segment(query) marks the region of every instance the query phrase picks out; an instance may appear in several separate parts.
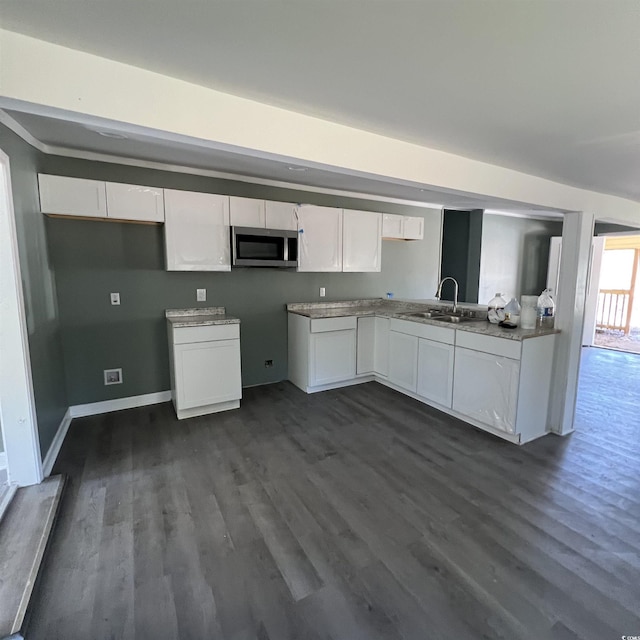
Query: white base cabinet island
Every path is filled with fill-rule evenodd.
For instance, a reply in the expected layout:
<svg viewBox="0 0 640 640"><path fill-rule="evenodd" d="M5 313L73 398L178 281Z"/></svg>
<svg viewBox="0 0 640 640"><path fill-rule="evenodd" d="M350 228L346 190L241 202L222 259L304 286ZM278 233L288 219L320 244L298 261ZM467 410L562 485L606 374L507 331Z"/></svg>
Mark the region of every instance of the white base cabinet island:
<svg viewBox="0 0 640 640"><path fill-rule="evenodd" d="M172 400L178 419L183 419L238 408L242 394L240 350L240 327L239 320L226 315L222 307L205 309L166 310L166 315L168 327Z"/></svg>
<svg viewBox="0 0 640 640"><path fill-rule="evenodd" d="M392 307L362 308L345 306L343 313L352 315L336 316L340 312L334 307L325 312L321 306L291 304L289 311L289 380L305 392L310 393L371 381L376 381L511 442L522 444L547 434L551 372L556 335L552 332L526 332L520 329L510 334L482 321L467 323L455 327L434 321L408 319L406 313L394 313Z"/></svg>

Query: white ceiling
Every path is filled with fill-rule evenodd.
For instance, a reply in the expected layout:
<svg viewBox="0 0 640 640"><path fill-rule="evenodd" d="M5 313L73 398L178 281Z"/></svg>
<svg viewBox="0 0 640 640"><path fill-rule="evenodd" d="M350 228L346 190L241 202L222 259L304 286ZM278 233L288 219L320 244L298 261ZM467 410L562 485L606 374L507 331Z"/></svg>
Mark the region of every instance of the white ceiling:
<svg viewBox="0 0 640 640"><path fill-rule="evenodd" d="M393 0L270 0L199 1L153 0L90 2L55 0L1 0L0 27L242 96L577 186L640 201L640 5L637 0ZM64 146L89 145L70 129L65 140L53 140L51 128L41 127L35 137ZM24 126L36 130L40 124L22 119Z"/></svg>

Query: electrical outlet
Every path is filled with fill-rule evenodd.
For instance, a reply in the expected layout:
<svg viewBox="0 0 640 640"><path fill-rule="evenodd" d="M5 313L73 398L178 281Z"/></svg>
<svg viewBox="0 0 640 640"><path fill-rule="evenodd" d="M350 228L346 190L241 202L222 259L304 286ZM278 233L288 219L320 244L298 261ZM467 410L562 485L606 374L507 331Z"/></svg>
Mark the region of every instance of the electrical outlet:
<svg viewBox="0 0 640 640"><path fill-rule="evenodd" d="M326 288L324 287L320 287L319 292L319 296L321 297L325 297L326 293Z"/></svg>
<svg viewBox="0 0 640 640"><path fill-rule="evenodd" d="M264 364L265 368L269 368L273 367L273 361L272 359L268 359L264 361Z"/></svg>
<svg viewBox="0 0 640 640"><path fill-rule="evenodd" d="M122 384L122 368L104 370L104 385Z"/></svg>
<svg viewBox="0 0 640 640"><path fill-rule="evenodd" d="M110 299L111 305L120 305L120 294L116 292L112 293L114 292L110 293Z"/></svg>
<svg viewBox="0 0 640 640"><path fill-rule="evenodd" d="M202 302L206 301L207 297L206 296L206 289L197 289L196 292L196 299L198 302Z"/></svg>

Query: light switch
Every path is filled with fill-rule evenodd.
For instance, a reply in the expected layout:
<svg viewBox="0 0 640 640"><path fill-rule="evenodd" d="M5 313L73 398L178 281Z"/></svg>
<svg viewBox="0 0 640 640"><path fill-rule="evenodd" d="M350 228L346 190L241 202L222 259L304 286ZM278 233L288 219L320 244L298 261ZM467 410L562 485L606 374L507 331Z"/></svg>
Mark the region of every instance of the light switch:
<svg viewBox="0 0 640 640"><path fill-rule="evenodd" d="M325 287L320 287L319 292L319 296L321 297L325 297L326 293L326 291Z"/></svg>
<svg viewBox="0 0 640 640"><path fill-rule="evenodd" d="M201 302L206 301L206 289L197 289L197 296L196 298L198 302Z"/></svg>
<svg viewBox="0 0 640 640"><path fill-rule="evenodd" d="M116 292L112 292L111 294L110 292L110 297L111 305L120 305L120 294Z"/></svg>

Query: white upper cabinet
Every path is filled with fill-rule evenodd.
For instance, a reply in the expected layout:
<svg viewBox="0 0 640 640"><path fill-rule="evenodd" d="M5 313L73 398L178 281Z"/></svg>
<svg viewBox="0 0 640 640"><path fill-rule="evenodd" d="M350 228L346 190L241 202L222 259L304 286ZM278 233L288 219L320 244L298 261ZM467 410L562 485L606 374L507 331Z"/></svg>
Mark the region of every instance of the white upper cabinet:
<svg viewBox="0 0 640 640"><path fill-rule="evenodd" d="M343 272L377 272L381 271L382 214L373 212L348 210L344 210L343 215Z"/></svg>
<svg viewBox="0 0 640 640"><path fill-rule="evenodd" d="M289 203L270 201L265 201L266 228L271 229L288 230L297 231L298 227L296 211L297 205L293 203Z"/></svg>
<svg viewBox="0 0 640 640"><path fill-rule="evenodd" d="M297 208L299 229L298 246L298 272L342 272L342 236L343 228L342 223L343 209L310 205L304 205Z"/></svg>
<svg viewBox="0 0 640 640"><path fill-rule="evenodd" d="M145 222L164 222L164 208L163 189L144 186L106 182L107 217L122 220L129 220Z"/></svg>
<svg viewBox="0 0 640 640"><path fill-rule="evenodd" d="M107 218L105 182L101 181L73 178L43 174L38 174L41 213L75 216Z"/></svg>
<svg viewBox="0 0 640 640"><path fill-rule="evenodd" d="M403 239L403 216L388 214L383 214L383 226L382 235L384 238L399 239Z"/></svg>
<svg viewBox="0 0 640 640"><path fill-rule="evenodd" d="M389 239L420 240L424 238L424 219L420 217L405 216L389 214L383 214L382 238Z"/></svg>
<svg viewBox="0 0 640 640"><path fill-rule="evenodd" d="M406 240L421 240L424 236L424 219L421 217L404 216L403 227L403 238Z"/></svg>
<svg viewBox="0 0 640 640"><path fill-rule="evenodd" d="M230 196L229 203L231 226L235 226L259 228L266 228L265 209L265 201L258 199Z"/></svg>
<svg viewBox="0 0 640 640"><path fill-rule="evenodd" d="M165 243L166 269L170 271L230 271L229 198L226 196L164 189L165 205Z"/></svg>

